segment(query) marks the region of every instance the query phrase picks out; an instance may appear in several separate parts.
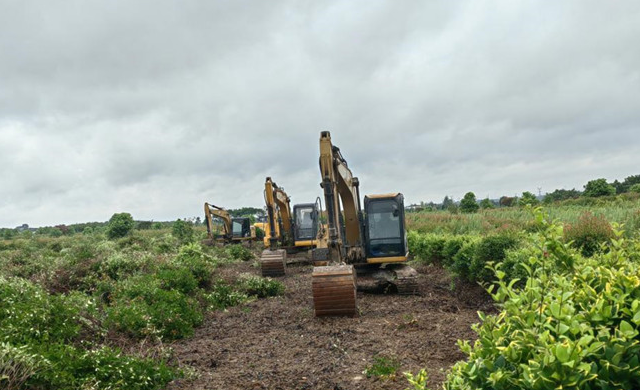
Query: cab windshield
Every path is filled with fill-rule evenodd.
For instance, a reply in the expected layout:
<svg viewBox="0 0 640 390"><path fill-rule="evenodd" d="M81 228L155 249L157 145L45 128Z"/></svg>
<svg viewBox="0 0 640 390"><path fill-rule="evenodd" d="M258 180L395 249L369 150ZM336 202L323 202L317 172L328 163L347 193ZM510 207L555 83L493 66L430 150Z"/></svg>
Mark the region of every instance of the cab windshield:
<svg viewBox="0 0 640 390"><path fill-rule="evenodd" d="M296 232L296 240L305 239L314 239L316 234L315 229L315 221L316 217L314 207L302 207L296 208L295 212Z"/></svg>
<svg viewBox="0 0 640 390"><path fill-rule="evenodd" d="M401 214L398 203L392 199L387 199L373 201L369 203L367 213L368 224L369 252L369 256L374 257L403 256L403 242L404 238L400 216Z"/></svg>
<svg viewBox="0 0 640 390"><path fill-rule="evenodd" d="M243 235L243 220L233 220L232 223L232 235L235 237L242 237Z"/></svg>

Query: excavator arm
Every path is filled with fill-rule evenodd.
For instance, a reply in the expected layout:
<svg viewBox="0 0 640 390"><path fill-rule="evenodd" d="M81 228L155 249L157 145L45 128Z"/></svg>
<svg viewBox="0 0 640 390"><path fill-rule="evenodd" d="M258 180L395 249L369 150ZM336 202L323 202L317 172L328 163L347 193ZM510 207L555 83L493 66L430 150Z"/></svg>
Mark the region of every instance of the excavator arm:
<svg viewBox="0 0 640 390"><path fill-rule="evenodd" d="M223 221L224 235L226 237L231 237L232 233L232 221L229 212L225 210L221 207L206 203L205 202L204 207L205 217L207 228L207 234L209 239L213 240L213 218L216 217Z"/></svg>
<svg viewBox="0 0 640 390"><path fill-rule="evenodd" d="M272 250L276 248L278 240L282 240L288 244L293 244L294 231L293 227L290 202L290 198L282 187L278 187L276 183L268 176L265 181L265 200L267 211L268 222L270 237L270 241L269 245Z"/></svg>
<svg viewBox="0 0 640 390"><path fill-rule="evenodd" d="M323 188L327 210L327 218L329 234L328 239L329 246L339 249L338 252L342 257L343 247L347 262L352 263L361 261L365 257L363 249L364 242L363 238L362 219L358 178L354 177L338 147L332 144L329 132L322 132L320 138L320 168L322 179L321 187ZM344 237L341 228L341 210L344 214Z"/></svg>

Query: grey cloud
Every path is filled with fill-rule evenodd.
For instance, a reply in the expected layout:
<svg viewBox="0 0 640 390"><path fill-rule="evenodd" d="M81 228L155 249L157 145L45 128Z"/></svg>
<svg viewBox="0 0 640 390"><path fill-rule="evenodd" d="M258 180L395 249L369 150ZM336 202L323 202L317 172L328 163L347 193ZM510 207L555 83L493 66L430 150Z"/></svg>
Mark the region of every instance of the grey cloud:
<svg viewBox="0 0 640 390"><path fill-rule="evenodd" d="M136 218L165 219L198 215L205 199L226 207L261 206L263 178L269 175L286 188L296 203L311 201L319 195L318 132L329 129L362 183L363 193L403 191L409 202L440 200L446 195L460 197L470 189L481 197L580 186L594 177L621 178L636 173L640 130L640 53L635 44L640 31L640 6L630 0L612 3L572 1L541 5L533 1L429 3L416 1L298 2L45 1L23 2L0 0L0 173L0 226L53 224L106 219L115 211L130 211Z"/></svg>

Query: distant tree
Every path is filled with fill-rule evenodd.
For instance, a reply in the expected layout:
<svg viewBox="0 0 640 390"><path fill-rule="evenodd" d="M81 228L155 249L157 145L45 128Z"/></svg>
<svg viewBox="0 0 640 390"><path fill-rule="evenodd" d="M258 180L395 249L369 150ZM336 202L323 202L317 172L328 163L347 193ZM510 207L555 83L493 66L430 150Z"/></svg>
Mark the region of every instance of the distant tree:
<svg viewBox="0 0 640 390"><path fill-rule="evenodd" d="M502 196L499 201L500 206L503 207L509 207L513 206L516 202L517 199L514 197Z"/></svg>
<svg viewBox="0 0 640 390"><path fill-rule="evenodd" d="M227 211L234 217L247 217L252 216L257 214L260 215L264 213L264 211L262 208L248 207L241 207L243 208L233 209L228 209Z"/></svg>
<svg viewBox="0 0 640 390"><path fill-rule="evenodd" d="M442 203L442 206L441 206L443 210L449 210L449 209L454 203L452 199L447 196L445 196Z"/></svg>
<svg viewBox="0 0 640 390"><path fill-rule="evenodd" d="M124 213L115 213L110 219L107 226L107 236L111 239L120 238L125 236L134 228L135 224L134 220L130 213L122 212Z"/></svg>
<svg viewBox="0 0 640 390"><path fill-rule="evenodd" d="M148 230L152 228L153 221L138 221L137 223L137 227L135 227L139 230Z"/></svg>
<svg viewBox="0 0 640 390"><path fill-rule="evenodd" d="M584 191L583 195L589 197L597 197L610 195L614 195L616 192L615 188L611 185L607 183L606 179L602 178L589 181L584 187Z"/></svg>
<svg viewBox="0 0 640 390"><path fill-rule="evenodd" d="M528 191L526 191L522 193L522 197L519 200L519 204L524 206L525 205L530 205L534 206L540 203L534 194Z"/></svg>
<svg viewBox="0 0 640 390"><path fill-rule="evenodd" d="M201 223L201 219L198 215L195 220L195 224L198 226L199 225L201 225L202 221Z"/></svg>
<svg viewBox="0 0 640 390"><path fill-rule="evenodd" d="M480 207L483 209L491 209L495 207L495 206L492 201L488 198L484 198L480 203Z"/></svg>
<svg viewBox="0 0 640 390"><path fill-rule="evenodd" d="M640 193L640 183L632 185L629 189L629 192Z"/></svg>
<svg viewBox="0 0 640 390"><path fill-rule="evenodd" d="M574 199L580 197L581 192L574 189L569 190L561 189L556 189L551 193L547 193L542 201L546 204L549 204L553 202L558 201L569 199Z"/></svg>
<svg viewBox="0 0 640 390"><path fill-rule="evenodd" d="M183 220L177 219L172 226L172 235L179 240L182 244L192 242L193 240L193 228L191 223Z"/></svg>
<svg viewBox="0 0 640 390"><path fill-rule="evenodd" d="M472 192L467 192L464 196L460 202L460 208L461 212L466 213L473 213L478 211L479 207L478 203L477 203L475 194Z"/></svg>
<svg viewBox="0 0 640 390"><path fill-rule="evenodd" d="M622 183L617 180L615 180L612 184L616 190L616 193L621 194L619 193L631 192L631 187L636 184L640 184L640 175L634 175L632 176L627 176Z"/></svg>

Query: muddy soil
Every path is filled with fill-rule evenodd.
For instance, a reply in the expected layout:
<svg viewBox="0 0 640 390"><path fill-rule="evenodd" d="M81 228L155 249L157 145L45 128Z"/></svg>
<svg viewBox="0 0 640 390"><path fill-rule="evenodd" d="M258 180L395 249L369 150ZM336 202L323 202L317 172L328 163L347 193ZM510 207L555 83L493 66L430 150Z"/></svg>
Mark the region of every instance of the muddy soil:
<svg viewBox="0 0 640 390"><path fill-rule="evenodd" d="M434 266L419 267L420 296L358 294L358 317L314 318L312 307L311 278L312 266L299 264L288 266L286 276L279 279L286 285L286 294L281 297L262 299L222 312L211 313L193 337L173 343L176 358L182 366L190 366L199 374L196 379L174 381L167 388L171 390L185 389L404 389L409 385L401 373L407 371L415 373L422 368L428 368L430 389L439 388L448 368L457 361L464 358L456 343L458 339L475 339L470 325L478 322L477 310L494 311L490 299L482 288L458 283L453 291L451 280L444 269ZM362 372L374 362L376 356L397 361L400 366L396 379L367 378ZM224 272L227 278L245 272L258 274L259 270L247 262L226 267Z"/></svg>

